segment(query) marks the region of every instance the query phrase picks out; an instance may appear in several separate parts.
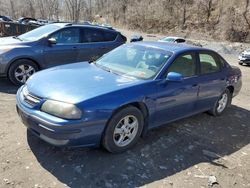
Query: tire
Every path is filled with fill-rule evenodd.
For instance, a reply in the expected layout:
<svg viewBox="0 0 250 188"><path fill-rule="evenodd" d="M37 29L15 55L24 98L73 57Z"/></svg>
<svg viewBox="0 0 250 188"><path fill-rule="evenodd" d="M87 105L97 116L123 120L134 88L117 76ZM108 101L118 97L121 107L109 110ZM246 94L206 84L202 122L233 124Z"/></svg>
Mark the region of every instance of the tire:
<svg viewBox="0 0 250 188"><path fill-rule="evenodd" d="M220 116L224 112L227 107L231 105L232 99L232 93L228 90L230 89L226 89L221 95L217 101L216 102L213 108L214 109L209 110L208 113L214 116ZM224 98L224 102L223 100ZM223 106L220 106L221 105Z"/></svg>
<svg viewBox="0 0 250 188"><path fill-rule="evenodd" d="M239 62L239 65L243 65L243 62Z"/></svg>
<svg viewBox="0 0 250 188"><path fill-rule="evenodd" d="M39 70L37 65L33 61L26 59L19 59L21 60L17 60L11 64L11 65L8 72L8 77L10 81L14 84L18 86L22 85L26 82L29 77ZM17 76L18 75L20 76Z"/></svg>
<svg viewBox="0 0 250 188"><path fill-rule="evenodd" d="M102 143L105 149L112 153L120 153L130 148L135 144L136 144L139 139L143 129L144 123L144 118L142 112L137 108L132 106L128 106L120 110L116 113L112 117L108 123L105 131L103 136ZM128 135L132 139L127 139L129 138ZM137 121L137 126L135 126ZM128 125L128 128L125 127ZM127 122L129 123L124 123Z"/></svg>

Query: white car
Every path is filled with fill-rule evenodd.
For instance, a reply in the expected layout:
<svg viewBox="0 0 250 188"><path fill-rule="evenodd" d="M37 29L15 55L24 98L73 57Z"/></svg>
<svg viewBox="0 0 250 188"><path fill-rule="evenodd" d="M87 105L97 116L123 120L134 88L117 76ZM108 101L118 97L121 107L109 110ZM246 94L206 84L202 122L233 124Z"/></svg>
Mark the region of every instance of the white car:
<svg viewBox="0 0 250 188"><path fill-rule="evenodd" d="M179 37L167 37L163 38L157 41L161 42L165 42L180 43L184 43L187 41L183 38Z"/></svg>
<svg viewBox="0 0 250 188"><path fill-rule="evenodd" d="M248 49L244 51L239 55L238 60L239 58L239 64L242 65L245 63L246 64L250 65L250 49Z"/></svg>

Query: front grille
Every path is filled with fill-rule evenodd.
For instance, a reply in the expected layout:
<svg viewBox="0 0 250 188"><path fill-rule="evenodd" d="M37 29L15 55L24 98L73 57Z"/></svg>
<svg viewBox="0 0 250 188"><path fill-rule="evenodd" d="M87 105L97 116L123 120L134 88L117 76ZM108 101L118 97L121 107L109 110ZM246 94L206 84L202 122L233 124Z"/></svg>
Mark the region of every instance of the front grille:
<svg viewBox="0 0 250 188"><path fill-rule="evenodd" d="M22 91L23 95L24 101L28 104L32 106L34 106L40 103L41 102L41 98L38 97L33 95L30 93L29 92L27 89L27 87L24 87L23 92Z"/></svg>
<svg viewBox="0 0 250 188"><path fill-rule="evenodd" d="M41 99L30 94L29 94L25 96L24 97L24 101L32 106L34 106L40 103L41 101Z"/></svg>

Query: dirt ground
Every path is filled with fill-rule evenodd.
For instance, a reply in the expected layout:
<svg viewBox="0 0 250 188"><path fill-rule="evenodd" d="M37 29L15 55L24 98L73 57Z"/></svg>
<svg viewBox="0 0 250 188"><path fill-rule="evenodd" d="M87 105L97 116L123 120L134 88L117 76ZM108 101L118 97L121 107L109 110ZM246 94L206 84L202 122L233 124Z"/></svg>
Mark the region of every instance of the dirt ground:
<svg viewBox="0 0 250 188"><path fill-rule="evenodd" d="M137 187L182 187L186 188L219 187L227 188L234 187L250 187L250 66L239 66L243 74L243 87L239 95L233 99L233 105L220 117L212 117L205 113L181 120L153 130L132 149L124 153L115 155L108 153L102 149L60 149L52 146L29 134L19 119L15 109L15 95L17 88L13 86L5 79L0 79L0 187L78 187L105 187L109 188L116 187L122 188ZM231 64L237 65L237 54L230 46L242 47L242 44L228 44L204 42L210 47L218 51L227 52L222 54ZM144 34L150 40L156 37ZM126 32L129 37L131 32ZM230 47L228 51L226 46Z"/></svg>

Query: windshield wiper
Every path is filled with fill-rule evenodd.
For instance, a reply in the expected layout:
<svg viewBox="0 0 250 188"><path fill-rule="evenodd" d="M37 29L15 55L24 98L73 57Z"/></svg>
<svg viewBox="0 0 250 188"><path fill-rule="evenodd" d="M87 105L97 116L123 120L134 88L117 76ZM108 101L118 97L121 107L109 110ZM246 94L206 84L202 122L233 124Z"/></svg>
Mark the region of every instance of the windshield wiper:
<svg viewBox="0 0 250 188"><path fill-rule="evenodd" d="M109 68L96 63L97 62L93 62L93 64L94 64L98 67L106 71L120 76L123 75L123 74L117 71L115 71Z"/></svg>
<svg viewBox="0 0 250 188"><path fill-rule="evenodd" d="M24 41L22 39L17 36L13 36L14 39L19 39L17 40Z"/></svg>
<svg viewBox="0 0 250 188"><path fill-rule="evenodd" d="M104 66L100 66L99 64L99 67L108 72L111 72L112 73L111 69L108 68ZM96 65L97 65L97 64L96 63Z"/></svg>

